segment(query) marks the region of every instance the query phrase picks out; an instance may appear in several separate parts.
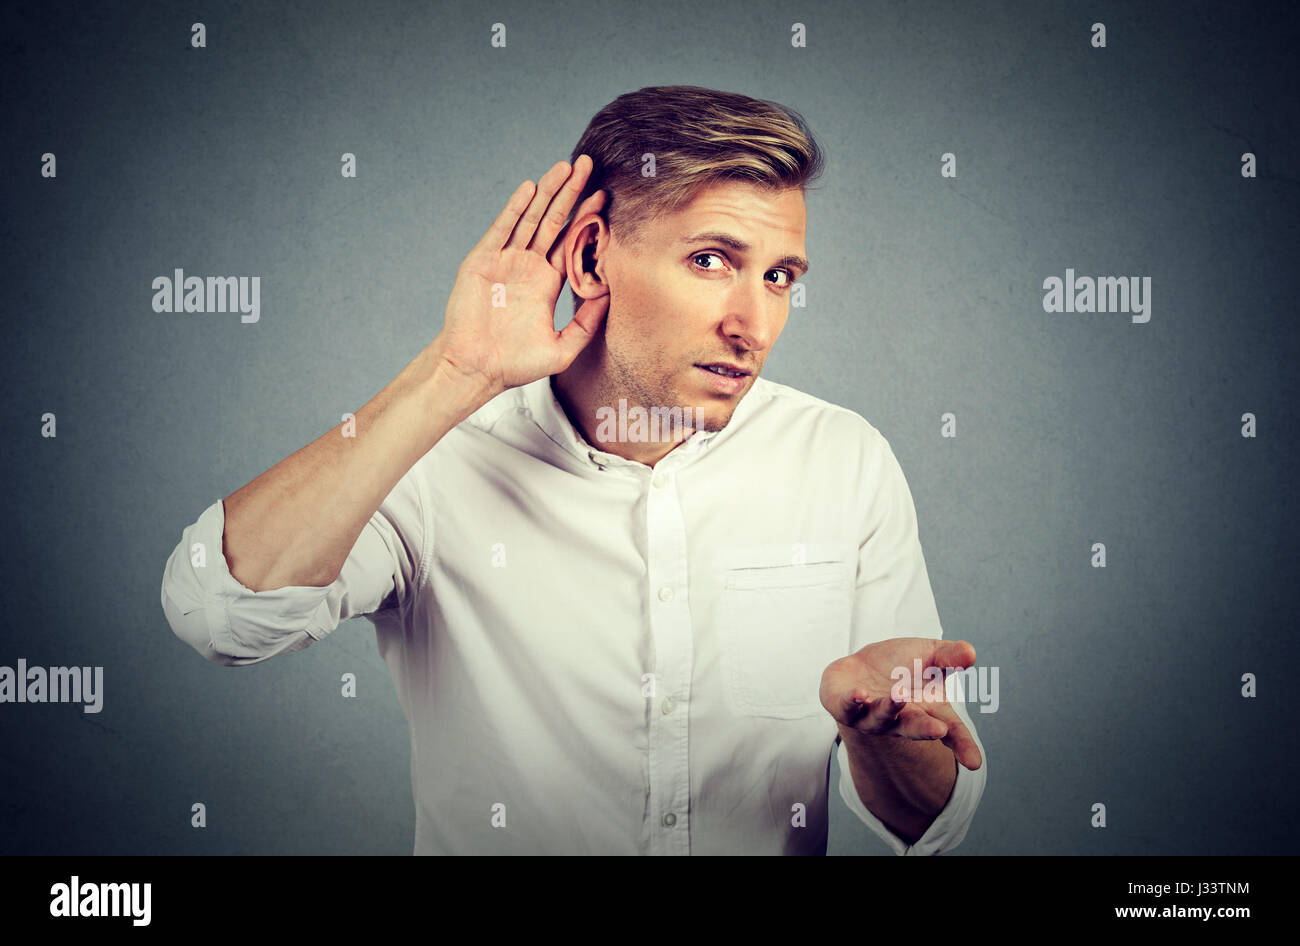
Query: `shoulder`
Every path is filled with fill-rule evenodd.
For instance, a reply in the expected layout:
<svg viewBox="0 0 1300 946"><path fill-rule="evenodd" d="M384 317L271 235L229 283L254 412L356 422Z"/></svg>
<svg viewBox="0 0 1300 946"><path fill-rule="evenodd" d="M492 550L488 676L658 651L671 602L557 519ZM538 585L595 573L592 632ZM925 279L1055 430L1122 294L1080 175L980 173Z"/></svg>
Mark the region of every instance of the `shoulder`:
<svg viewBox="0 0 1300 946"><path fill-rule="evenodd" d="M499 394L480 407L456 427L461 430L467 429L489 432L505 417L513 417L527 410L524 386L516 386Z"/></svg>
<svg viewBox="0 0 1300 946"><path fill-rule="evenodd" d="M760 427L817 443L822 449L851 452L864 456L882 453L889 450L888 442L878 429L857 412L787 385L759 377L745 397L755 399L751 405L747 405L748 415L746 422L753 422Z"/></svg>
<svg viewBox="0 0 1300 946"><path fill-rule="evenodd" d="M525 408L521 388L515 387L501 393L482 405L452 428L413 463L405 476L435 481L452 465L463 465L465 459L481 451L485 445L498 439L507 431L503 424L509 424L511 418L519 417Z"/></svg>

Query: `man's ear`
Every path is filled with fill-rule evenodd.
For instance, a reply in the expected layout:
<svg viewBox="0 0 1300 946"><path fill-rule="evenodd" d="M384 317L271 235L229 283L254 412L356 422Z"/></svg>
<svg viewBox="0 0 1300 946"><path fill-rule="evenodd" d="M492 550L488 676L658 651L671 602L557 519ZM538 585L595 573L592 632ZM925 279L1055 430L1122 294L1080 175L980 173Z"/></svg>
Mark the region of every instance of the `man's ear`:
<svg viewBox="0 0 1300 946"><path fill-rule="evenodd" d="M604 257L610 245L611 233L603 216L603 210L606 203L606 191L598 190L587 198L576 210L562 238L553 252L561 253L568 283L575 296L584 299L595 298L610 292L604 276L605 268Z"/></svg>

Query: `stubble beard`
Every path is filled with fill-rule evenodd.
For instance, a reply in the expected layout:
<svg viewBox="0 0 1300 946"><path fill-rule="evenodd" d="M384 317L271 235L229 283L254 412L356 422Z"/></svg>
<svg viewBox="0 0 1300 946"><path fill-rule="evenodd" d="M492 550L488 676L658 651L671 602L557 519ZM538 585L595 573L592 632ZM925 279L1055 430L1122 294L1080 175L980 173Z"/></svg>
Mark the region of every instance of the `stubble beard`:
<svg viewBox="0 0 1300 946"><path fill-rule="evenodd" d="M662 362L656 360L643 371L636 371L607 350L609 370L608 379L612 389L600 402L616 406L618 397L627 398L628 406L639 405L648 411L653 408L690 408L693 420L692 429L703 432L718 432L727 426L735 409L734 403L722 408L709 394L701 394L691 403L682 398L674 384L671 372L663 369Z"/></svg>

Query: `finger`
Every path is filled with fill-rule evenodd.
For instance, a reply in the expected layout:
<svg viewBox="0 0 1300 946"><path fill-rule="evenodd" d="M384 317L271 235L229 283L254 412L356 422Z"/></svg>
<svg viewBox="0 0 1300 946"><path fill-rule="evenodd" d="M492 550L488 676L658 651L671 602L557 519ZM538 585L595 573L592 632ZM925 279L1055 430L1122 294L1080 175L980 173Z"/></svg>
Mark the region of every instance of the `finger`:
<svg viewBox="0 0 1300 946"><path fill-rule="evenodd" d="M568 366L588 343L592 340L607 312L610 297L608 292L603 295L586 300L574 315L573 319L561 331L558 340L562 365L558 370L562 370Z"/></svg>
<svg viewBox="0 0 1300 946"><path fill-rule="evenodd" d="M553 248L548 255L548 261L563 277L566 273L564 258L566 251L566 239L568 235L568 229L575 222L571 220L562 233L555 239ZM589 196L575 214L574 221L580 215L585 216L589 213L595 213L600 214L607 200L607 193L602 189Z"/></svg>
<svg viewBox="0 0 1300 946"><path fill-rule="evenodd" d="M557 236L588 179L593 166L592 160L586 153L578 156L567 178L545 212L540 225L528 248L548 255Z"/></svg>
<svg viewBox="0 0 1300 946"><path fill-rule="evenodd" d="M515 227L506 248L526 249L533 237L537 227L552 199L571 170L567 162L560 161L539 179L537 190Z"/></svg>
<svg viewBox="0 0 1300 946"><path fill-rule="evenodd" d="M565 233L560 235L547 257L547 262L563 276L566 274L566 268L564 262L564 257L566 252L565 241L567 234L567 228Z"/></svg>
<svg viewBox="0 0 1300 946"><path fill-rule="evenodd" d="M856 712L851 708L847 715L851 726L866 732L882 733L894 729L896 717L907 703L894 700L888 695L872 698L863 691L855 691L850 697L850 706L858 706L862 712Z"/></svg>
<svg viewBox="0 0 1300 946"><path fill-rule="evenodd" d="M982 756L976 743L968 728L952 708L950 704L929 704L930 715L947 725L947 733L942 738L943 743L952 751L962 765L971 770L978 769L982 763Z"/></svg>
<svg viewBox="0 0 1300 946"><path fill-rule="evenodd" d="M930 740L941 739L949 733L948 726L929 712L921 704L907 704L899 714L894 734L900 736L917 740Z"/></svg>
<svg viewBox="0 0 1300 946"><path fill-rule="evenodd" d="M976 654L975 648L968 642L961 640L956 641L943 641L934 648L929 660L929 665L943 668L946 675L949 671L962 669L975 664Z"/></svg>
<svg viewBox="0 0 1300 946"><path fill-rule="evenodd" d="M475 252L485 251L495 253L504 247L515 225L524 211L533 195L534 184L526 180L518 186L499 215L492 224L479 242L474 248Z"/></svg>

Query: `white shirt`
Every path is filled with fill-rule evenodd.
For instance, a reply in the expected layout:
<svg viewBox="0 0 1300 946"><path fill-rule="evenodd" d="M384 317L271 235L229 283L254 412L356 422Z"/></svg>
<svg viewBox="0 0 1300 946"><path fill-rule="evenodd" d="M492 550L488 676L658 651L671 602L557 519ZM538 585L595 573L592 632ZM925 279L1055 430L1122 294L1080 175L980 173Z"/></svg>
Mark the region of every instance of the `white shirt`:
<svg viewBox="0 0 1300 946"><path fill-rule="evenodd" d="M416 821L414 853L825 854L827 842L828 774L839 728L819 701L820 676L829 662L890 637L942 637L906 480L885 438L857 413L758 377L721 432L696 432L652 467L591 448L567 418L545 378L500 394L447 434L402 477L366 525L333 584L251 592L230 575L221 551L224 508L219 498L183 534L165 569L161 603L173 631L216 664L240 666L308 647L354 615L370 619L409 725ZM986 782L987 762L974 772L960 766L951 798L922 838L909 847L863 805L852 783L846 749L839 745L840 792L849 808L898 855L949 851L964 838ZM207 550L204 568L190 564L196 542ZM965 705L952 704L979 742Z"/></svg>

